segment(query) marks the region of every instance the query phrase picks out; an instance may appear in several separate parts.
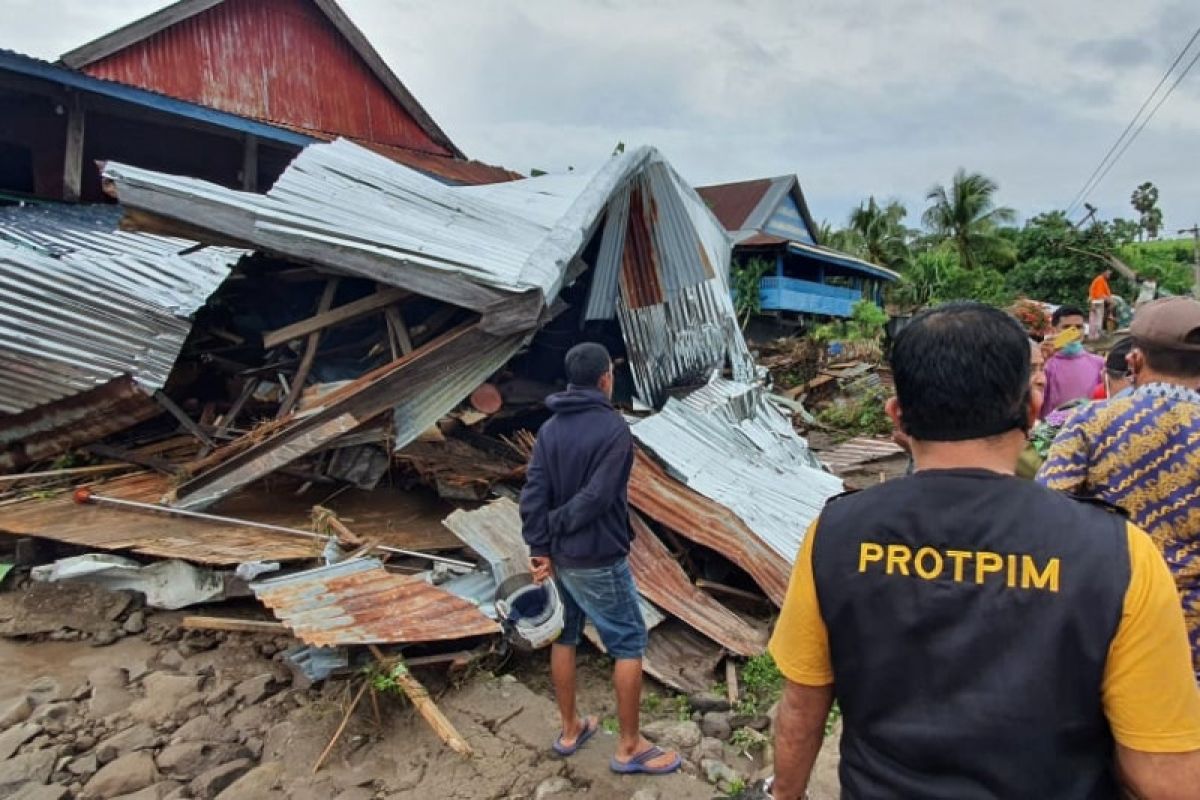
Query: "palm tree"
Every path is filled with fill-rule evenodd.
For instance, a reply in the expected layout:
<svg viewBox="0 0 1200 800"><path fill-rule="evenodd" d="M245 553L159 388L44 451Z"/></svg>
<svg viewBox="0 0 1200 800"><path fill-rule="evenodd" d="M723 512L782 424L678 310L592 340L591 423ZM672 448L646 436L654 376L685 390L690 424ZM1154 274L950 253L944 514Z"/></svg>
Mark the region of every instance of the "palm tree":
<svg viewBox="0 0 1200 800"><path fill-rule="evenodd" d="M860 241L861 254L865 259L882 266L898 268L907 258L907 231L901 223L907 212L904 206L894 200L881 207L873 196L851 212L848 228L856 233Z"/></svg>
<svg viewBox="0 0 1200 800"><path fill-rule="evenodd" d="M990 255L995 255L1008 250L1008 243L997 235L999 225L1015 221L1015 213L1011 208L995 206L994 197L999 188L996 182L979 173L968 174L960 167L954 175L949 187L939 184L930 189L925 198L933 202L923 214L923 222L941 238L952 242L964 267L973 268Z"/></svg>

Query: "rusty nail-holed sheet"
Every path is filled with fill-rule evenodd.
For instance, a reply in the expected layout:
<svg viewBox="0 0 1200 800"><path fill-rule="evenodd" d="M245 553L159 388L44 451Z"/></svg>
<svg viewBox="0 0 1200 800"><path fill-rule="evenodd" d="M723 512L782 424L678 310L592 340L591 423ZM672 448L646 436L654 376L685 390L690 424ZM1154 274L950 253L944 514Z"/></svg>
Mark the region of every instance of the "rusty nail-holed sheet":
<svg viewBox="0 0 1200 800"><path fill-rule="evenodd" d="M747 572L774 603L781 606L787 590L790 565L763 543L739 517L727 508L678 482L639 448L636 452L629 487L630 502L640 512L686 538L717 551Z"/></svg>
<svg viewBox="0 0 1200 800"><path fill-rule="evenodd" d="M417 643L451 640L500 633L500 627L471 603L415 577L392 575L377 558L360 558L251 584L253 592L274 614L306 644L320 647L344 645Z"/></svg>
<svg viewBox="0 0 1200 800"><path fill-rule="evenodd" d="M671 556L666 547L636 513L631 513L630 519L635 536L631 544L629 563L640 592L661 608L677 617L737 655L748 657L760 654L766 646L766 633L754 628L716 600L692 584L683 570Z"/></svg>

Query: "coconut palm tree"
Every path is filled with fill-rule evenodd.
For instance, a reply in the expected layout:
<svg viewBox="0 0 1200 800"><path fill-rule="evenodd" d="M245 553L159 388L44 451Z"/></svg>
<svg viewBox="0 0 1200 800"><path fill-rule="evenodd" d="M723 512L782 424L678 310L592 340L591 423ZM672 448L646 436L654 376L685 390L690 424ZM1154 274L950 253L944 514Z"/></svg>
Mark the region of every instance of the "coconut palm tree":
<svg viewBox="0 0 1200 800"><path fill-rule="evenodd" d="M998 226L1015 221L1015 213L1011 208L995 206L994 196L998 190L998 183L979 173L967 173L961 168L955 172L949 188L938 183L928 191L926 199L933 202L923 214L923 221L939 238L952 242L963 266L969 269L975 267L988 258L1007 251L1010 245L998 235Z"/></svg>
<svg viewBox="0 0 1200 800"><path fill-rule="evenodd" d="M897 268L904 263L908 256L907 231L901 222L907 213L904 206L894 200L880 207L873 195L850 214L849 229L857 234L860 244L860 255L873 263L886 267Z"/></svg>

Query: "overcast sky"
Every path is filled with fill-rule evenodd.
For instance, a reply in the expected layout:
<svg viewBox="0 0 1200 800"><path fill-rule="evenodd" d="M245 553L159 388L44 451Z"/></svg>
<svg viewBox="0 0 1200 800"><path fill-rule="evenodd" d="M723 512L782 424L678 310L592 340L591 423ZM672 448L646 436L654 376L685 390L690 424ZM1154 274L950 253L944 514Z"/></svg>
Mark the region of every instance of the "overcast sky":
<svg viewBox="0 0 1200 800"><path fill-rule="evenodd" d="M342 5L413 93L467 155L521 171L584 168L607 156L617 142L655 145L696 185L789 173L798 174L815 217L843 224L850 208L868 195L900 198L909 209L908 225L918 225L926 190L961 166L999 181L1001 202L1027 216L1068 203L1200 22L1200 3L1186 0L767 0L588 0L341 0ZM1200 220L1200 68L1198 64L1091 198L1105 216L1132 216L1128 195L1140 181L1155 182L1170 231ZM163 5L160 0L0 0L0 45L49 59Z"/></svg>

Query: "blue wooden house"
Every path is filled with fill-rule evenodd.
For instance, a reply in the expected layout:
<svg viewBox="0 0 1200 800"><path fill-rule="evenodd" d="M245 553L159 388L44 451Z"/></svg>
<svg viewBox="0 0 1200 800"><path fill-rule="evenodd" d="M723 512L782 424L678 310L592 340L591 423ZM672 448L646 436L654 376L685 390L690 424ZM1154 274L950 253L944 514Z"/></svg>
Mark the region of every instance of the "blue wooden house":
<svg viewBox="0 0 1200 800"><path fill-rule="evenodd" d="M796 176L788 175L697 188L698 193L735 240L733 259L736 265L756 258L769 260L775 267L761 282L761 305L763 317L772 317L785 326L801 323L805 317L849 317L855 303L865 296L882 306L884 285L900 278L897 272L822 246Z"/></svg>

